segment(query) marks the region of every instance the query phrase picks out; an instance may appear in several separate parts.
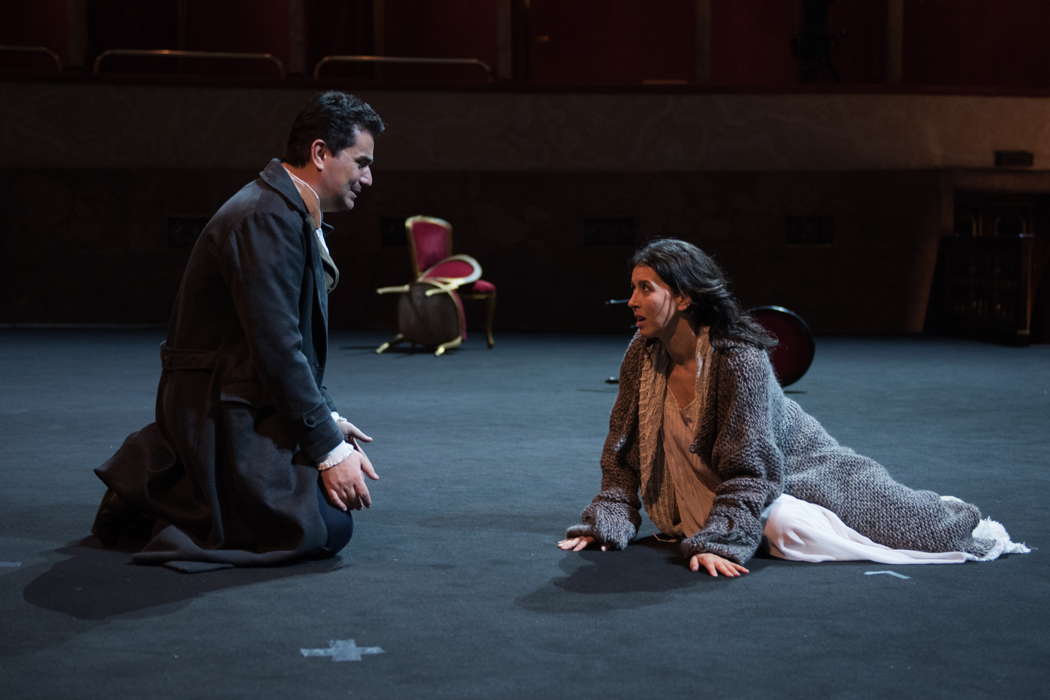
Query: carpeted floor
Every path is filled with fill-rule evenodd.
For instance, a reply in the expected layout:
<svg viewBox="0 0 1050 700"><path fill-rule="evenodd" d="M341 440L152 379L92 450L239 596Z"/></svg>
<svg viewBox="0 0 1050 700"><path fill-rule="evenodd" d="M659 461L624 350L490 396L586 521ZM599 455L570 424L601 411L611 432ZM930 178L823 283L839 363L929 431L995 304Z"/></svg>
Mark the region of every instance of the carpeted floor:
<svg viewBox="0 0 1050 700"><path fill-rule="evenodd" d="M377 438L369 453L383 478L373 486L374 508L358 516L350 552L337 560L272 569L226 570L190 575L126 564L127 556L82 544L103 489L91 471L152 415L160 330L0 330L1 437L0 548L0 694L12 698L306 698L1045 697L1050 680L1050 570L1043 550L986 564L896 567L861 562L813 565L756 558L747 577L715 580L687 571L673 549L644 540L619 553L563 554L553 544L598 489L597 458L615 388L602 381L617 369L626 337L502 335L492 352L476 337L444 358L405 352L374 356L378 334L340 334L333 337L328 385L343 412ZM1050 345L1022 349L940 339L820 339L814 366L789 392L842 442L885 463L902 482L969 499L1007 526L1014 538L1040 548L1050 539Z"/></svg>

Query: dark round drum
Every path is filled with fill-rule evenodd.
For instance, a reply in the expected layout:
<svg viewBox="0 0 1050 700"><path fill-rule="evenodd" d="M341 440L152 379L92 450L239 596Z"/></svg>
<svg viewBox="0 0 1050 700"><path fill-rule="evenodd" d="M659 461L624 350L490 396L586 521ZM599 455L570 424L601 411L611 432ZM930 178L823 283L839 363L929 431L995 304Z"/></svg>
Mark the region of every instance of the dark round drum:
<svg viewBox="0 0 1050 700"><path fill-rule="evenodd" d="M437 346L457 338L461 333L459 308L457 302L456 292L440 292L427 297L426 292L437 287L429 282L417 282L410 285L409 291L400 296L398 307L398 330L411 342L425 346Z"/></svg>
<svg viewBox="0 0 1050 700"><path fill-rule="evenodd" d="M787 387L802 378L811 365L815 352L815 343L809 327L799 315L783 307L777 306L762 306L749 309L750 315L769 333L778 340L778 346L771 352L770 359L777 377L782 387Z"/></svg>

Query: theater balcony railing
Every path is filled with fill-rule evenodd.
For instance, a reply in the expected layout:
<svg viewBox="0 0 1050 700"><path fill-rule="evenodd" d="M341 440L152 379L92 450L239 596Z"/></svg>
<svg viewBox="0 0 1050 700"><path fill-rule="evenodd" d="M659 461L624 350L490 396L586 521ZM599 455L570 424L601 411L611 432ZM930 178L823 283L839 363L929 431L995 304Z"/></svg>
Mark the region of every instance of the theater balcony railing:
<svg viewBox="0 0 1050 700"><path fill-rule="evenodd" d="M329 55L320 59L314 67L313 76L315 80L346 78L383 82L422 81L491 83L495 80L492 68L482 60L475 58L408 57L369 55Z"/></svg>
<svg viewBox="0 0 1050 700"><path fill-rule="evenodd" d="M222 52L157 49L111 49L102 52L94 60L92 71L95 76L112 73L206 75L222 75L244 77L285 79L286 74L283 62L274 55L267 53Z"/></svg>
<svg viewBox="0 0 1050 700"><path fill-rule="evenodd" d="M63 72L63 63L59 55L51 49L45 46L13 45L0 45L0 72L59 73Z"/></svg>

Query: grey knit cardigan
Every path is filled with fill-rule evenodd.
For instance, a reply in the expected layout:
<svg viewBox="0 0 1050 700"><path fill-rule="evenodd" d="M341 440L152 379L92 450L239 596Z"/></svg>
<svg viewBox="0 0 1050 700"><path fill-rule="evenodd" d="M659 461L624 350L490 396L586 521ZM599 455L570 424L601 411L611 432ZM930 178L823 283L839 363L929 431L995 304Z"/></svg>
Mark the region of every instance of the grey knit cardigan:
<svg viewBox="0 0 1050 700"><path fill-rule="evenodd" d="M754 554L762 539L762 511L783 492L829 509L855 530L875 541L893 548L932 552L963 551L982 556L994 543L971 535L981 516L977 507L965 502L942 500L936 493L911 489L894 481L882 465L839 444L794 401L785 396L774 375L766 351L746 344L723 340L710 355L712 364L704 415L698 417L696 435L690 447L723 479L704 528L680 544L683 556L710 552L744 565ZM601 457L602 489L582 514L582 523L567 529L568 537L588 535L612 549L623 549L635 535L640 524L638 424L639 383L648 341L636 334L621 364L619 390Z"/></svg>

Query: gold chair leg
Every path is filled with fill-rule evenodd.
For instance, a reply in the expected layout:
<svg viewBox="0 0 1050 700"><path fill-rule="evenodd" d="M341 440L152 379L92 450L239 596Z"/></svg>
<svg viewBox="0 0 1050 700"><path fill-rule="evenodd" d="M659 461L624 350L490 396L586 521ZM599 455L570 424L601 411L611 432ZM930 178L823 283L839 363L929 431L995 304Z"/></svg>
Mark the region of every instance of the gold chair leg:
<svg viewBox="0 0 1050 700"><path fill-rule="evenodd" d="M490 350L494 345L493 326L496 301L496 294L494 291L487 301L486 318L486 326L487 346Z"/></svg>
<svg viewBox="0 0 1050 700"><path fill-rule="evenodd" d="M436 349L434 355L438 357L444 354L448 350L460 346L462 342L462 337L456 337L456 338L441 344Z"/></svg>
<svg viewBox="0 0 1050 700"><path fill-rule="evenodd" d="M375 351L376 354L381 354L394 345L398 344L404 339L404 335L399 333L390 340L381 344Z"/></svg>

